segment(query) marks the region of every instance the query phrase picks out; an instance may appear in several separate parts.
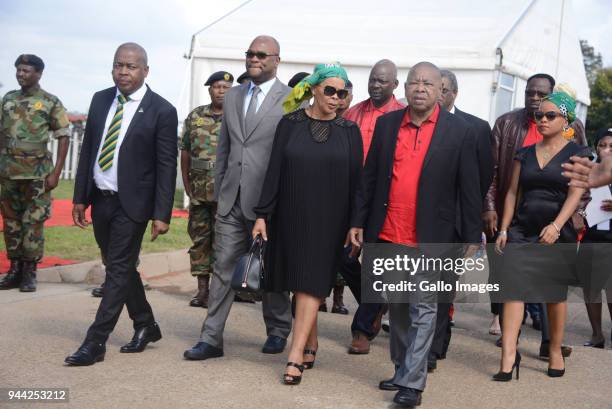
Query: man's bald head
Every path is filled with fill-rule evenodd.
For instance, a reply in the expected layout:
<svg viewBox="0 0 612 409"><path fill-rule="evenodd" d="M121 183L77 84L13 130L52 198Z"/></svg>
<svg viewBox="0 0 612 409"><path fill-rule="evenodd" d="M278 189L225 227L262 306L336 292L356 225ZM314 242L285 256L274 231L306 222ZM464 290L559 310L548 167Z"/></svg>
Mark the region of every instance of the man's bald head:
<svg viewBox="0 0 612 409"><path fill-rule="evenodd" d="M149 70L147 55L143 47L135 43L124 43L118 47L114 55L112 75L115 83L124 96L128 96L143 86L144 82Z"/></svg>
<svg viewBox="0 0 612 409"><path fill-rule="evenodd" d="M246 53L246 58L245 65L249 76L253 82L258 85L276 77L277 68L280 62L280 45L276 39L267 35L259 35L251 43Z"/></svg>
<svg viewBox="0 0 612 409"><path fill-rule="evenodd" d="M134 52L138 54L140 59L144 66L148 66L148 58L146 50L138 44L133 42L128 42L120 45L117 49L115 53L115 59L121 50L126 50Z"/></svg>
<svg viewBox="0 0 612 409"><path fill-rule="evenodd" d="M416 64L410 69L405 86L406 96L411 111L419 114L423 114L431 112L439 101L442 85L442 80L439 67L429 62L424 61Z"/></svg>
<svg viewBox="0 0 612 409"><path fill-rule="evenodd" d="M251 49L254 46L258 44L265 44L269 48L271 53L278 55L280 55L280 45L278 41L274 37L267 35L258 35L252 42L249 48Z"/></svg>
<svg viewBox="0 0 612 409"><path fill-rule="evenodd" d="M379 61L373 66L369 77L368 88L368 92L375 107L380 107L387 103L392 96L399 83L397 77L397 68L394 62L387 59L384 59Z"/></svg>

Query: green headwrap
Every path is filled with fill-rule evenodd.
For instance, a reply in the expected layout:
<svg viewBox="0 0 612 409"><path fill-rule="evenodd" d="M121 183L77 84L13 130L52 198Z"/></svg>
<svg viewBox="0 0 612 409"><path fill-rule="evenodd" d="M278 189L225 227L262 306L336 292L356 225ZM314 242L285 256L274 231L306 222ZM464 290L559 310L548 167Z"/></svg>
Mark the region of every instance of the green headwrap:
<svg viewBox="0 0 612 409"><path fill-rule="evenodd" d="M561 91L555 91L543 99L556 105L565 118L571 123L575 120L576 116L575 111L576 107L576 103L575 99L565 92Z"/></svg>
<svg viewBox="0 0 612 409"><path fill-rule="evenodd" d="M284 112L288 113L294 111L299 108L302 102L311 98L312 96L312 88L329 78L342 78L346 84L348 77L344 68L338 63L333 63L331 64L318 64L315 66L313 74L306 77L295 86L292 91L287 97L283 103Z"/></svg>

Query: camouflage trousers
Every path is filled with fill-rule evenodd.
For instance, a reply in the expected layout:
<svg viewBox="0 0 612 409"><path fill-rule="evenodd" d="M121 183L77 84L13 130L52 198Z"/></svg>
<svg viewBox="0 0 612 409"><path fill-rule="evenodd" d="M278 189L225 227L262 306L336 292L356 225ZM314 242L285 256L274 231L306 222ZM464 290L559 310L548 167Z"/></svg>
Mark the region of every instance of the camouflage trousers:
<svg viewBox="0 0 612 409"><path fill-rule="evenodd" d="M49 218L51 211L51 192L45 192L44 179L26 180L15 180L1 179L0 184L0 207L4 222L4 236L7 254L9 259L18 259L37 262L42 259L44 250L44 221Z"/></svg>
<svg viewBox="0 0 612 409"><path fill-rule="evenodd" d="M201 202L193 200L190 204L189 210L188 233L193 243L189 251L192 276L205 276L211 274L214 261L213 245L214 237L214 224L217 204L212 202Z"/></svg>

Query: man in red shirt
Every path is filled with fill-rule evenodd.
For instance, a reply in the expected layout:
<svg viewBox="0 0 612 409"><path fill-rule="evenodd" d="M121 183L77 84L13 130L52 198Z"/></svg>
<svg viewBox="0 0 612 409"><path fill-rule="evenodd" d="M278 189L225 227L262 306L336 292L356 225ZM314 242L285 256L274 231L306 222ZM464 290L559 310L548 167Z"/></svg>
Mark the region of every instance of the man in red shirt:
<svg viewBox="0 0 612 409"><path fill-rule="evenodd" d="M443 258L451 251L456 251L456 245L447 246L460 241L471 244L462 256L475 252L480 241L482 200L476 146L476 133L470 125L458 117L440 109L438 102L442 86L440 70L430 62L421 62L411 68L405 86L408 109L387 113L378 119L356 199L354 216L351 222L350 238L353 246L360 247L363 242L401 244L410 258L428 257ZM420 404L427 377L427 359L433 338L436 322L437 294L422 290L418 298L405 302L404 294L389 294L390 338L391 359L395 366L394 377L380 382L379 389L397 391L393 401L403 406L416 406ZM374 288L362 288L362 301L368 300L367 296L380 291ZM428 276L428 271L418 268L409 274L421 279Z"/></svg>
<svg viewBox="0 0 612 409"><path fill-rule="evenodd" d="M362 135L364 150L364 160L365 162L377 119L382 115L388 112L403 109L405 106L397 101L393 93L399 83L397 76L397 67L391 60L383 59L376 63L371 70L368 83L369 98L357 104L344 113L344 118L356 122L360 129ZM356 312L351 326L352 340L348 350L349 354L368 354L370 349L370 341L374 339L380 330L381 326L381 319L387 308L378 304L361 304L360 296L361 276L361 265L356 258L345 258L341 273L360 305Z"/></svg>
<svg viewBox="0 0 612 409"><path fill-rule="evenodd" d="M397 67L391 60L383 59L376 63L371 70L368 83L368 90L369 98L357 104L351 108L344 114L344 118L357 123L360 129L362 135L364 150L364 161L365 161L371 142L376 120L382 115L388 112L401 109L406 106L398 102L393 93L399 83L397 77Z"/></svg>

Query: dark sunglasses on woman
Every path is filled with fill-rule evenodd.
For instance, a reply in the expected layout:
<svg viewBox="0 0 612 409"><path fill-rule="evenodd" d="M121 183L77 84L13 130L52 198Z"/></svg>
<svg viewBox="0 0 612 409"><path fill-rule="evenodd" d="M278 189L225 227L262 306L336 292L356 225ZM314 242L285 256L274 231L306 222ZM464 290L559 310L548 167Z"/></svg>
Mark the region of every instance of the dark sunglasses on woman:
<svg viewBox="0 0 612 409"><path fill-rule="evenodd" d="M540 111L536 111L535 113L534 111L534 117L536 121L541 121L545 116L548 121L552 121L558 117L564 117L561 113L553 111L544 112Z"/></svg>
<svg viewBox="0 0 612 409"><path fill-rule="evenodd" d="M348 95L348 90L344 89L336 89L335 87L331 86L327 85L329 86L325 86L323 91L324 95L330 97L334 95L335 94L337 95L339 99L345 99Z"/></svg>

